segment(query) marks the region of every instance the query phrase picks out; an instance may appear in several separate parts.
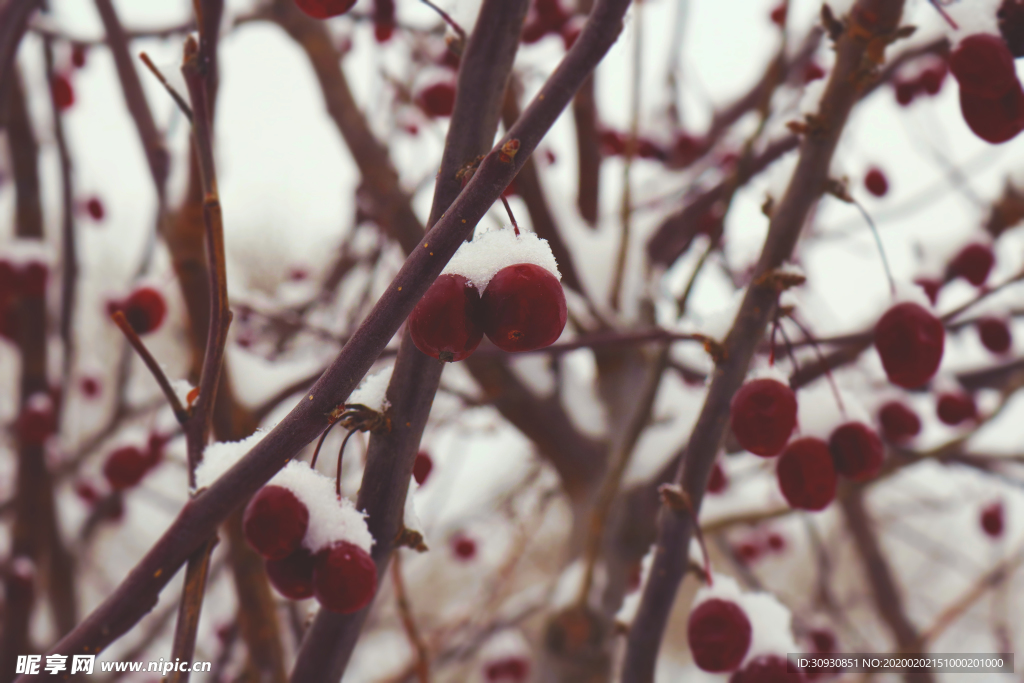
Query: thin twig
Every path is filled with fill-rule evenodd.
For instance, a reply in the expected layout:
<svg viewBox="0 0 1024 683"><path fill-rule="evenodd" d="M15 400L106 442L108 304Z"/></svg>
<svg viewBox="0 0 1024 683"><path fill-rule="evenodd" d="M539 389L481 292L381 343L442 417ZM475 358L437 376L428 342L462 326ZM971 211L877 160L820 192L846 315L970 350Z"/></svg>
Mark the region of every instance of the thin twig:
<svg viewBox="0 0 1024 683"><path fill-rule="evenodd" d="M417 658L415 667L419 683L430 683L430 657L428 648L420 633L415 621L402 574L402 552L393 553L392 562L392 576L397 606L403 627Z"/></svg>
<svg viewBox="0 0 1024 683"><path fill-rule="evenodd" d="M119 328L151 373L170 404L178 423L184 425L188 421L190 413L182 404L161 366L152 355L138 334L132 327L122 311L117 310L110 317Z"/></svg>
<svg viewBox="0 0 1024 683"><path fill-rule="evenodd" d="M158 80L168 93L176 104L181 112L184 114L191 124L194 123L194 115L192 109L181 94L177 92L151 60L146 51L139 54L140 59L148 69Z"/></svg>

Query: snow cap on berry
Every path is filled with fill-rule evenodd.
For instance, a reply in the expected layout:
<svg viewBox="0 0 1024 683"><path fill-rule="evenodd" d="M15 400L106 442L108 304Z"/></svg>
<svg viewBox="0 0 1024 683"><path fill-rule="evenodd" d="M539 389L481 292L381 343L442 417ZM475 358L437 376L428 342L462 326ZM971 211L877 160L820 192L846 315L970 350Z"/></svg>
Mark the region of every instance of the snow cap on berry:
<svg viewBox="0 0 1024 683"><path fill-rule="evenodd" d="M512 229L499 229L486 232L476 236L472 242L463 243L441 273L462 275L482 293L495 275L505 267L520 264L532 264L547 270L560 281L561 278L556 261L547 240L541 239L534 233L523 232L517 237Z"/></svg>
<svg viewBox="0 0 1024 683"><path fill-rule="evenodd" d="M760 655L771 654L778 654L784 657L787 653L800 651L793 637L791 626L792 616L789 610L772 594L766 592L744 593L737 603L746 613L752 627L752 637L750 646L744 663Z"/></svg>
<svg viewBox="0 0 1024 683"><path fill-rule="evenodd" d="M355 391L354 390L345 403L352 404L360 404L378 412L383 412L389 405L386 395L386 391L389 384L394 367L392 364L372 374L367 375Z"/></svg>
<svg viewBox="0 0 1024 683"><path fill-rule="evenodd" d="M268 483L289 489L309 510L309 525L302 545L314 553L338 541L348 541L369 553L374 541L367 527L364 514L356 509L353 503L347 498L339 498L336 493L334 480L314 470L305 462L292 460Z"/></svg>
<svg viewBox="0 0 1024 683"><path fill-rule="evenodd" d="M235 442L217 442L207 446L203 453L203 459L195 470L196 490L211 486L217 479L230 469L257 444L266 436L267 432L258 428L255 433L245 439Z"/></svg>

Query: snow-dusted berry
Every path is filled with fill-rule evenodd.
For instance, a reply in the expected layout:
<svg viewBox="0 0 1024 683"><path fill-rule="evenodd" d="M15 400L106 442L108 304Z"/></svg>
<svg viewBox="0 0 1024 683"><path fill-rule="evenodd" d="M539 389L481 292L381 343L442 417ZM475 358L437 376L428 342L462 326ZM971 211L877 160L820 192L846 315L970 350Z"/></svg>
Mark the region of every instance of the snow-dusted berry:
<svg viewBox="0 0 1024 683"><path fill-rule="evenodd" d="M687 636L690 649L695 662L702 670L716 673L734 670L740 665L750 646L752 634L751 624L744 610L734 602L717 598L711 598L700 603L691 613L688 621Z"/></svg>
<svg viewBox="0 0 1024 683"><path fill-rule="evenodd" d="M285 597L296 600L312 597L314 593L313 581L314 565L314 557L306 548L300 547L294 552L281 560L268 560L264 563L268 578L275 589Z"/></svg>
<svg viewBox="0 0 1024 683"><path fill-rule="evenodd" d="M484 332L495 345L508 352L518 352L534 350L549 346L555 342L561 334L567 321L567 308L565 296L558 279L546 269L531 263L524 263L502 268L490 281L481 299L483 314Z"/></svg>
<svg viewBox="0 0 1024 683"><path fill-rule="evenodd" d="M246 508L243 520L243 530L247 541L262 557L269 559L283 559L299 548L306 533L309 522L309 510L289 489L274 485L267 485L254 495Z"/></svg>
<svg viewBox="0 0 1024 683"><path fill-rule="evenodd" d="M408 319L410 333L415 346L425 354L446 362L457 362L469 357L479 344L483 336L481 300L477 290L464 276L455 274L442 274L435 281L417 304Z"/></svg>
<svg viewBox="0 0 1024 683"><path fill-rule="evenodd" d="M369 554L357 545L344 541L338 541L326 549L319 552L316 556L312 579L314 594L324 608L333 612L345 614L353 613L367 606L375 595L377 584L377 572L375 564Z"/></svg>

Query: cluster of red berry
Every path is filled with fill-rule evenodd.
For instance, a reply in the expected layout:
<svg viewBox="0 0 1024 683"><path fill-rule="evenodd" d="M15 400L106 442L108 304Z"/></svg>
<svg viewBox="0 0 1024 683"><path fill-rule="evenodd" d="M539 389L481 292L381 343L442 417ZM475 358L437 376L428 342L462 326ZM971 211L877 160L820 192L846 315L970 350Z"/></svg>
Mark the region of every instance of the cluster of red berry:
<svg viewBox="0 0 1024 683"><path fill-rule="evenodd" d="M893 85L897 103L901 106L908 106L918 97L923 95L934 96L940 92L949 72L949 66L945 57L931 57L926 68L921 69L916 76L911 78L898 78L893 81Z"/></svg>
<svg viewBox="0 0 1024 683"><path fill-rule="evenodd" d="M125 490L136 486L146 474L159 464L163 457L163 453L167 438L157 433L152 433L145 447L134 444L122 446L109 453L104 465L103 472L112 490L119 491Z"/></svg>
<svg viewBox="0 0 1024 683"><path fill-rule="evenodd" d="M45 295L49 269L46 263L37 259L30 259L20 262L5 258L0 258L0 336L15 341L20 333L18 309L20 298L37 298Z"/></svg>
<svg viewBox="0 0 1024 683"><path fill-rule="evenodd" d="M248 543L264 558L268 578L277 591L286 597L295 600L315 597L325 609L340 613L352 613L364 608L373 598L377 585L377 569L369 553L353 538L337 537L326 541L310 538L311 507L314 515L321 509L304 499L304 490L271 483L262 488L251 500L244 513L243 530ZM324 478L303 464L295 463L288 470L293 477L305 475L308 479ZM343 500L336 500L340 508Z"/></svg>
<svg viewBox="0 0 1024 683"><path fill-rule="evenodd" d="M141 335L149 334L159 328L166 316L167 308L165 300L161 292L152 287L144 286L135 290L125 299L108 301L107 310L110 315L118 311L122 312L134 331Z"/></svg>
<svg viewBox="0 0 1024 683"><path fill-rule="evenodd" d="M1013 55L1004 40L993 34L974 34L963 39L950 56L950 68L960 87L960 99L961 111L968 126L977 136L991 143L1001 143L1013 138L1024 129L1024 90L1016 74Z"/></svg>

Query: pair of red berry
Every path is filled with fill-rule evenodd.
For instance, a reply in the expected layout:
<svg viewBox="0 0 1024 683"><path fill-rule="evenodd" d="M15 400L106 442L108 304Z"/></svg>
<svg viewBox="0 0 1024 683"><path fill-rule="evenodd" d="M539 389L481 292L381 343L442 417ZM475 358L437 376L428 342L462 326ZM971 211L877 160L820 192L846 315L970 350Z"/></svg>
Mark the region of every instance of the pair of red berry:
<svg viewBox="0 0 1024 683"><path fill-rule="evenodd" d="M915 78L907 79L899 79L894 82L894 86L897 103L901 106L908 106L919 96L924 95L935 96L940 92L949 71L949 65L945 58L939 58L930 66L922 70Z"/></svg>
<svg viewBox="0 0 1024 683"><path fill-rule="evenodd" d="M994 144L1010 140L1024 129L1024 90L1016 74L1013 55L1005 41L998 36L990 34L974 34L963 39L950 56L950 69L960 86L960 106L965 121L971 130L980 138Z"/></svg>
<svg viewBox="0 0 1024 683"><path fill-rule="evenodd" d="M107 310L110 315L117 311L123 312L129 324L136 333L143 335L153 332L160 327L167 313L167 308L164 295L153 287L145 286L137 289L124 299L108 301Z"/></svg>
<svg viewBox="0 0 1024 683"><path fill-rule="evenodd" d="M522 263L501 268L487 284L482 296L465 276L451 273L440 275L409 316L409 329L415 345L425 354L446 362L455 362L465 359L476 349L484 334L499 348L508 352L531 351L549 346L559 338L567 320L567 308L565 296L558 279L546 269L532 263Z"/></svg>
<svg viewBox="0 0 1024 683"><path fill-rule="evenodd" d="M310 510L289 488L271 484L262 488L251 500L244 513L243 530L248 543L265 559L266 571L273 586L284 596L294 600L316 597L323 607L331 611L348 614L363 609L373 599L377 584L376 566L368 553L356 544L346 540L337 540L314 553L302 545L310 524Z"/></svg>

